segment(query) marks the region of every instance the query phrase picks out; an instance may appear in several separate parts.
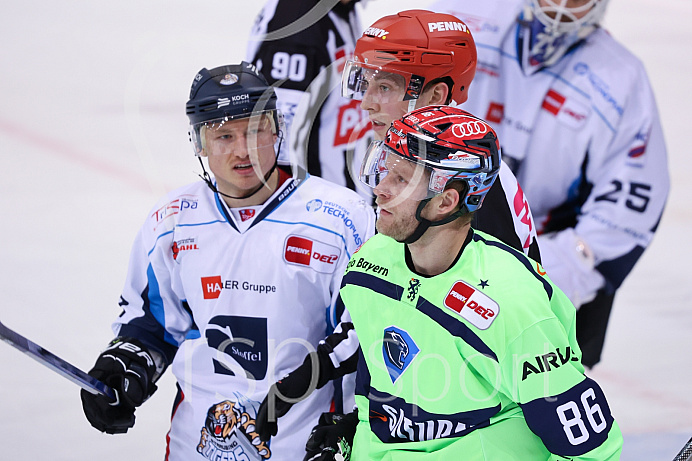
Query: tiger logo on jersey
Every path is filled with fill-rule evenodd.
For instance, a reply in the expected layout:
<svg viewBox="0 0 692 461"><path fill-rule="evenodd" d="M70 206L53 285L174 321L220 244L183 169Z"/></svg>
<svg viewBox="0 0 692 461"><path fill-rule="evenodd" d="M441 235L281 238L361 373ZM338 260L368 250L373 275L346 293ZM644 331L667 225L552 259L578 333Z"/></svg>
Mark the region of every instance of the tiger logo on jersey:
<svg viewBox="0 0 692 461"><path fill-rule="evenodd" d="M202 429L200 441L196 451L209 460L228 459L243 459L257 461L265 460L271 457L271 452L265 441L260 440L258 433L254 431L255 421L238 403L228 400L210 406L207 415L205 425Z"/></svg>

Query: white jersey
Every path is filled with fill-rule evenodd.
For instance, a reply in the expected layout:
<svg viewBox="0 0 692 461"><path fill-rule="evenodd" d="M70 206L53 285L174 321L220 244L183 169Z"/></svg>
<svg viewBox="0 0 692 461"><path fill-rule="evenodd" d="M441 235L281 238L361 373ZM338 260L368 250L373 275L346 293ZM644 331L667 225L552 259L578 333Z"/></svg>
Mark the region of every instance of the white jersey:
<svg viewBox="0 0 692 461"><path fill-rule="evenodd" d="M269 0L258 16L251 32L246 59L255 64L270 84L276 85L277 107L283 112L288 133L280 152L281 162L301 165L312 174L358 191L367 199L371 196L370 191L357 180L358 171L354 171L354 165L361 165L357 155L363 155L372 137L368 116L360 107L360 101L342 98L340 87L342 70L347 60L351 58L355 49L355 43L362 31L354 2L323 7L329 11L319 11L319 18L313 19L313 7L318 6L316 0ZM280 39L272 39L279 34Z"/></svg>
<svg viewBox="0 0 692 461"><path fill-rule="evenodd" d="M305 173L286 180L263 206L229 210L203 181L175 190L154 208L135 240L121 303L125 311L113 326L117 336L134 336L172 361L171 367L180 387L168 438L168 460L228 460L303 459L305 442L322 411L329 411L336 389L331 385L317 391L282 418L279 433L269 443L261 442L253 428L256 413L271 384L301 364L307 352L312 351L340 320L341 313L336 302L341 279L350 256L374 231L374 212L356 193Z"/></svg>
<svg viewBox="0 0 692 461"><path fill-rule="evenodd" d="M543 264L553 280L566 292L577 306L591 299L599 288L611 292L618 288L652 238L661 216L669 189L666 150L654 97L643 64L604 30L598 29L551 67L529 75L522 71L522 33L516 21L524 0L446 0L430 6L432 10L449 12L464 20L472 30L478 50L477 72L469 90L469 98L463 108L489 121L498 133L504 159L514 171L529 201L539 234L539 243ZM582 261L574 258L574 247L582 243L587 250Z"/></svg>

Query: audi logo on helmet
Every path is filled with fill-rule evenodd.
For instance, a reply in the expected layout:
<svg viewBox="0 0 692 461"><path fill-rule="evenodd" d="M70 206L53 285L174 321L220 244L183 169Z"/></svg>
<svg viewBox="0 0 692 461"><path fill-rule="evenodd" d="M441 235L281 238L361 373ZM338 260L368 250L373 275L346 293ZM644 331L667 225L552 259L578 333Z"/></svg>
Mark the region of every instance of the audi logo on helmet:
<svg viewBox="0 0 692 461"><path fill-rule="evenodd" d="M472 121L452 125L452 135L459 137L463 137L483 134L488 132L488 125L481 121Z"/></svg>

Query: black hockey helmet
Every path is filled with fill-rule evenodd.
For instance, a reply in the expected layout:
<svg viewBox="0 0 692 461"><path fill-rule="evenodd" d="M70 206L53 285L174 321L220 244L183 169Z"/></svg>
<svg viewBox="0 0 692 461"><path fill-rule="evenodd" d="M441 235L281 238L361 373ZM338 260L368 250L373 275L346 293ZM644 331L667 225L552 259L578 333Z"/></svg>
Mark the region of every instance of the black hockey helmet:
<svg viewBox="0 0 692 461"><path fill-rule="evenodd" d="M222 123L230 120L265 114L272 120L274 133L280 136L282 131L282 118L277 108L277 98L273 87L269 85L264 77L253 64L243 61L237 65L226 65L214 68L210 70L203 68L196 74L191 87L189 99L186 105L186 113L190 121L190 137L197 156L204 156L204 144L201 128L207 124Z"/></svg>

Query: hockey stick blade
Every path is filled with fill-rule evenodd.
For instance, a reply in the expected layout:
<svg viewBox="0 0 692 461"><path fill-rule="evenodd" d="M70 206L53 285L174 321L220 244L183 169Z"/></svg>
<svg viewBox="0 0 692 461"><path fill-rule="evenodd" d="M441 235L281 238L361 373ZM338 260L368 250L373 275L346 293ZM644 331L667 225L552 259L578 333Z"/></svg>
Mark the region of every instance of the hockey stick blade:
<svg viewBox="0 0 692 461"><path fill-rule="evenodd" d="M692 437L685 445L682 449L674 459L673 461L688 461L692 459Z"/></svg>
<svg viewBox="0 0 692 461"><path fill-rule="evenodd" d="M71 381L92 394L100 394L108 397L112 402L116 401L116 395L113 389L40 346L21 335L10 329L0 322L0 339Z"/></svg>

